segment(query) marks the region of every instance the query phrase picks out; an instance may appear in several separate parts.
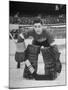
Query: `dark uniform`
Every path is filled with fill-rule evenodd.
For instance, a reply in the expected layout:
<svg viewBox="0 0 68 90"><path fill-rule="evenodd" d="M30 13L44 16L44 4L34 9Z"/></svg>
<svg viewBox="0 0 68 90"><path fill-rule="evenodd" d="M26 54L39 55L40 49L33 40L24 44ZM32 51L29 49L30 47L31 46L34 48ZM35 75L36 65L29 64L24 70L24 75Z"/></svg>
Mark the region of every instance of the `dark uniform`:
<svg viewBox="0 0 68 90"><path fill-rule="evenodd" d="M45 75L43 76L36 75L35 78L35 79L39 80L38 79L48 80L52 80L55 79L57 74L56 73L61 71L60 67L61 68L60 60L59 62L59 55L58 51L56 52L55 48L54 50L55 46L54 48L51 47L50 46L51 43L54 42L54 38L52 34L46 30L44 29L43 29L41 34L39 36L34 30L24 33L23 34L25 39L29 38L29 36L32 36L33 38L32 45L28 45L27 47L26 54L27 59L30 61L35 70L36 73L37 71L37 67L38 57L39 52L40 54L40 49L41 51L42 53L45 66ZM32 79L33 77L28 69L27 65L26 67L25 65L24 73L24 77L27 78ZM43 49L41 50L41 46L48 47L49 47L51 48ZM56 68L59 67L58 69ZM56 58L57 56L58 58ZM58 65L57 63L58 61Z"/></svg>

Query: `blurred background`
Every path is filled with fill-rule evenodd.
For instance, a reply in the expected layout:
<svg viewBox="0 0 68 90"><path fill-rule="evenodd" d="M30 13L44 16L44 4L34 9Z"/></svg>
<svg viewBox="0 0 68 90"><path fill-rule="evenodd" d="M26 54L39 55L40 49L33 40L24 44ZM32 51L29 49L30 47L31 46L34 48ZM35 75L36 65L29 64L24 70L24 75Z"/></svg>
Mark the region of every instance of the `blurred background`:
<svg viewBox="0 0 68 90"><path fill-rule="evenodd" d="M40 3L24 2L18 2L10 1L9 4L9 17L10 31L15 39L17 39L17 36L19 32L19 26L21 26L25 29L23 30L30 30L31 26L32 27L34 19L38 18L36 17L41 18L44 27L49 26L49 31L50 29L53 33L56 39L57 38L65 38L66 36L65 31L66 33L66 5L64 4L54 4Z"/></svg>

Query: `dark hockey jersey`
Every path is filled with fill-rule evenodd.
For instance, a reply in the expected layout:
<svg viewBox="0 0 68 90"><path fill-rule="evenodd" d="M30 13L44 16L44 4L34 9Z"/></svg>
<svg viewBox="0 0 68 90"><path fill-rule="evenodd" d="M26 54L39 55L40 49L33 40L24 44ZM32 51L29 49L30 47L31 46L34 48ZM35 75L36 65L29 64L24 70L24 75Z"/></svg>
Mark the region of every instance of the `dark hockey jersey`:
<svg viewBox="0 0 68 90"><path fill-rule="evenodd" d="M50 44L54 41L54 37L52 33L44 29L43 29L42 33L40 35L35 32L35 30L29 31L25 33L23 33L25 39L29 38L29 36L32 36L35 41L41 42L47 40L48 40L49 45Z"/></svg>

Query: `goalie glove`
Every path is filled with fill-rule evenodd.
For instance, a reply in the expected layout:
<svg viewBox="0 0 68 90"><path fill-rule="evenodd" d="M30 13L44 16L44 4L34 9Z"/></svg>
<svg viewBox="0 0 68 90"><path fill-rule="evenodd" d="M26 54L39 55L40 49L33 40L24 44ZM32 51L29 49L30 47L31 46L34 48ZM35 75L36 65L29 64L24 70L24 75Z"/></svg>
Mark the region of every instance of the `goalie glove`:
<svg viewBox="0 0 68 90"><path fill-rule="evenodd" d="M23 62L25 60L26 48L25 41L24 43L24 38L22 34L20 34L18 38L18 40L16 44L16 49L15 58L16 62Z"/></svg>

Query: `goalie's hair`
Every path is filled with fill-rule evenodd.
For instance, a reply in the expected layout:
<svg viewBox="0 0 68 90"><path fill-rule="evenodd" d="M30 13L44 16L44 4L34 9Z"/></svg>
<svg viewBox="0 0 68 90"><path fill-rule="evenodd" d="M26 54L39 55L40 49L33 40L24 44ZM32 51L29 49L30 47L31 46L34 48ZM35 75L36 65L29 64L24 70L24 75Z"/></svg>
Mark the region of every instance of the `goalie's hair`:
<svg viewBox="0 0 68 90"><path fill-rule="evenodd" d="M38 23L39 23L43 24L42 20L40 18L36 18L33 22L33 24Z"/></svg>

